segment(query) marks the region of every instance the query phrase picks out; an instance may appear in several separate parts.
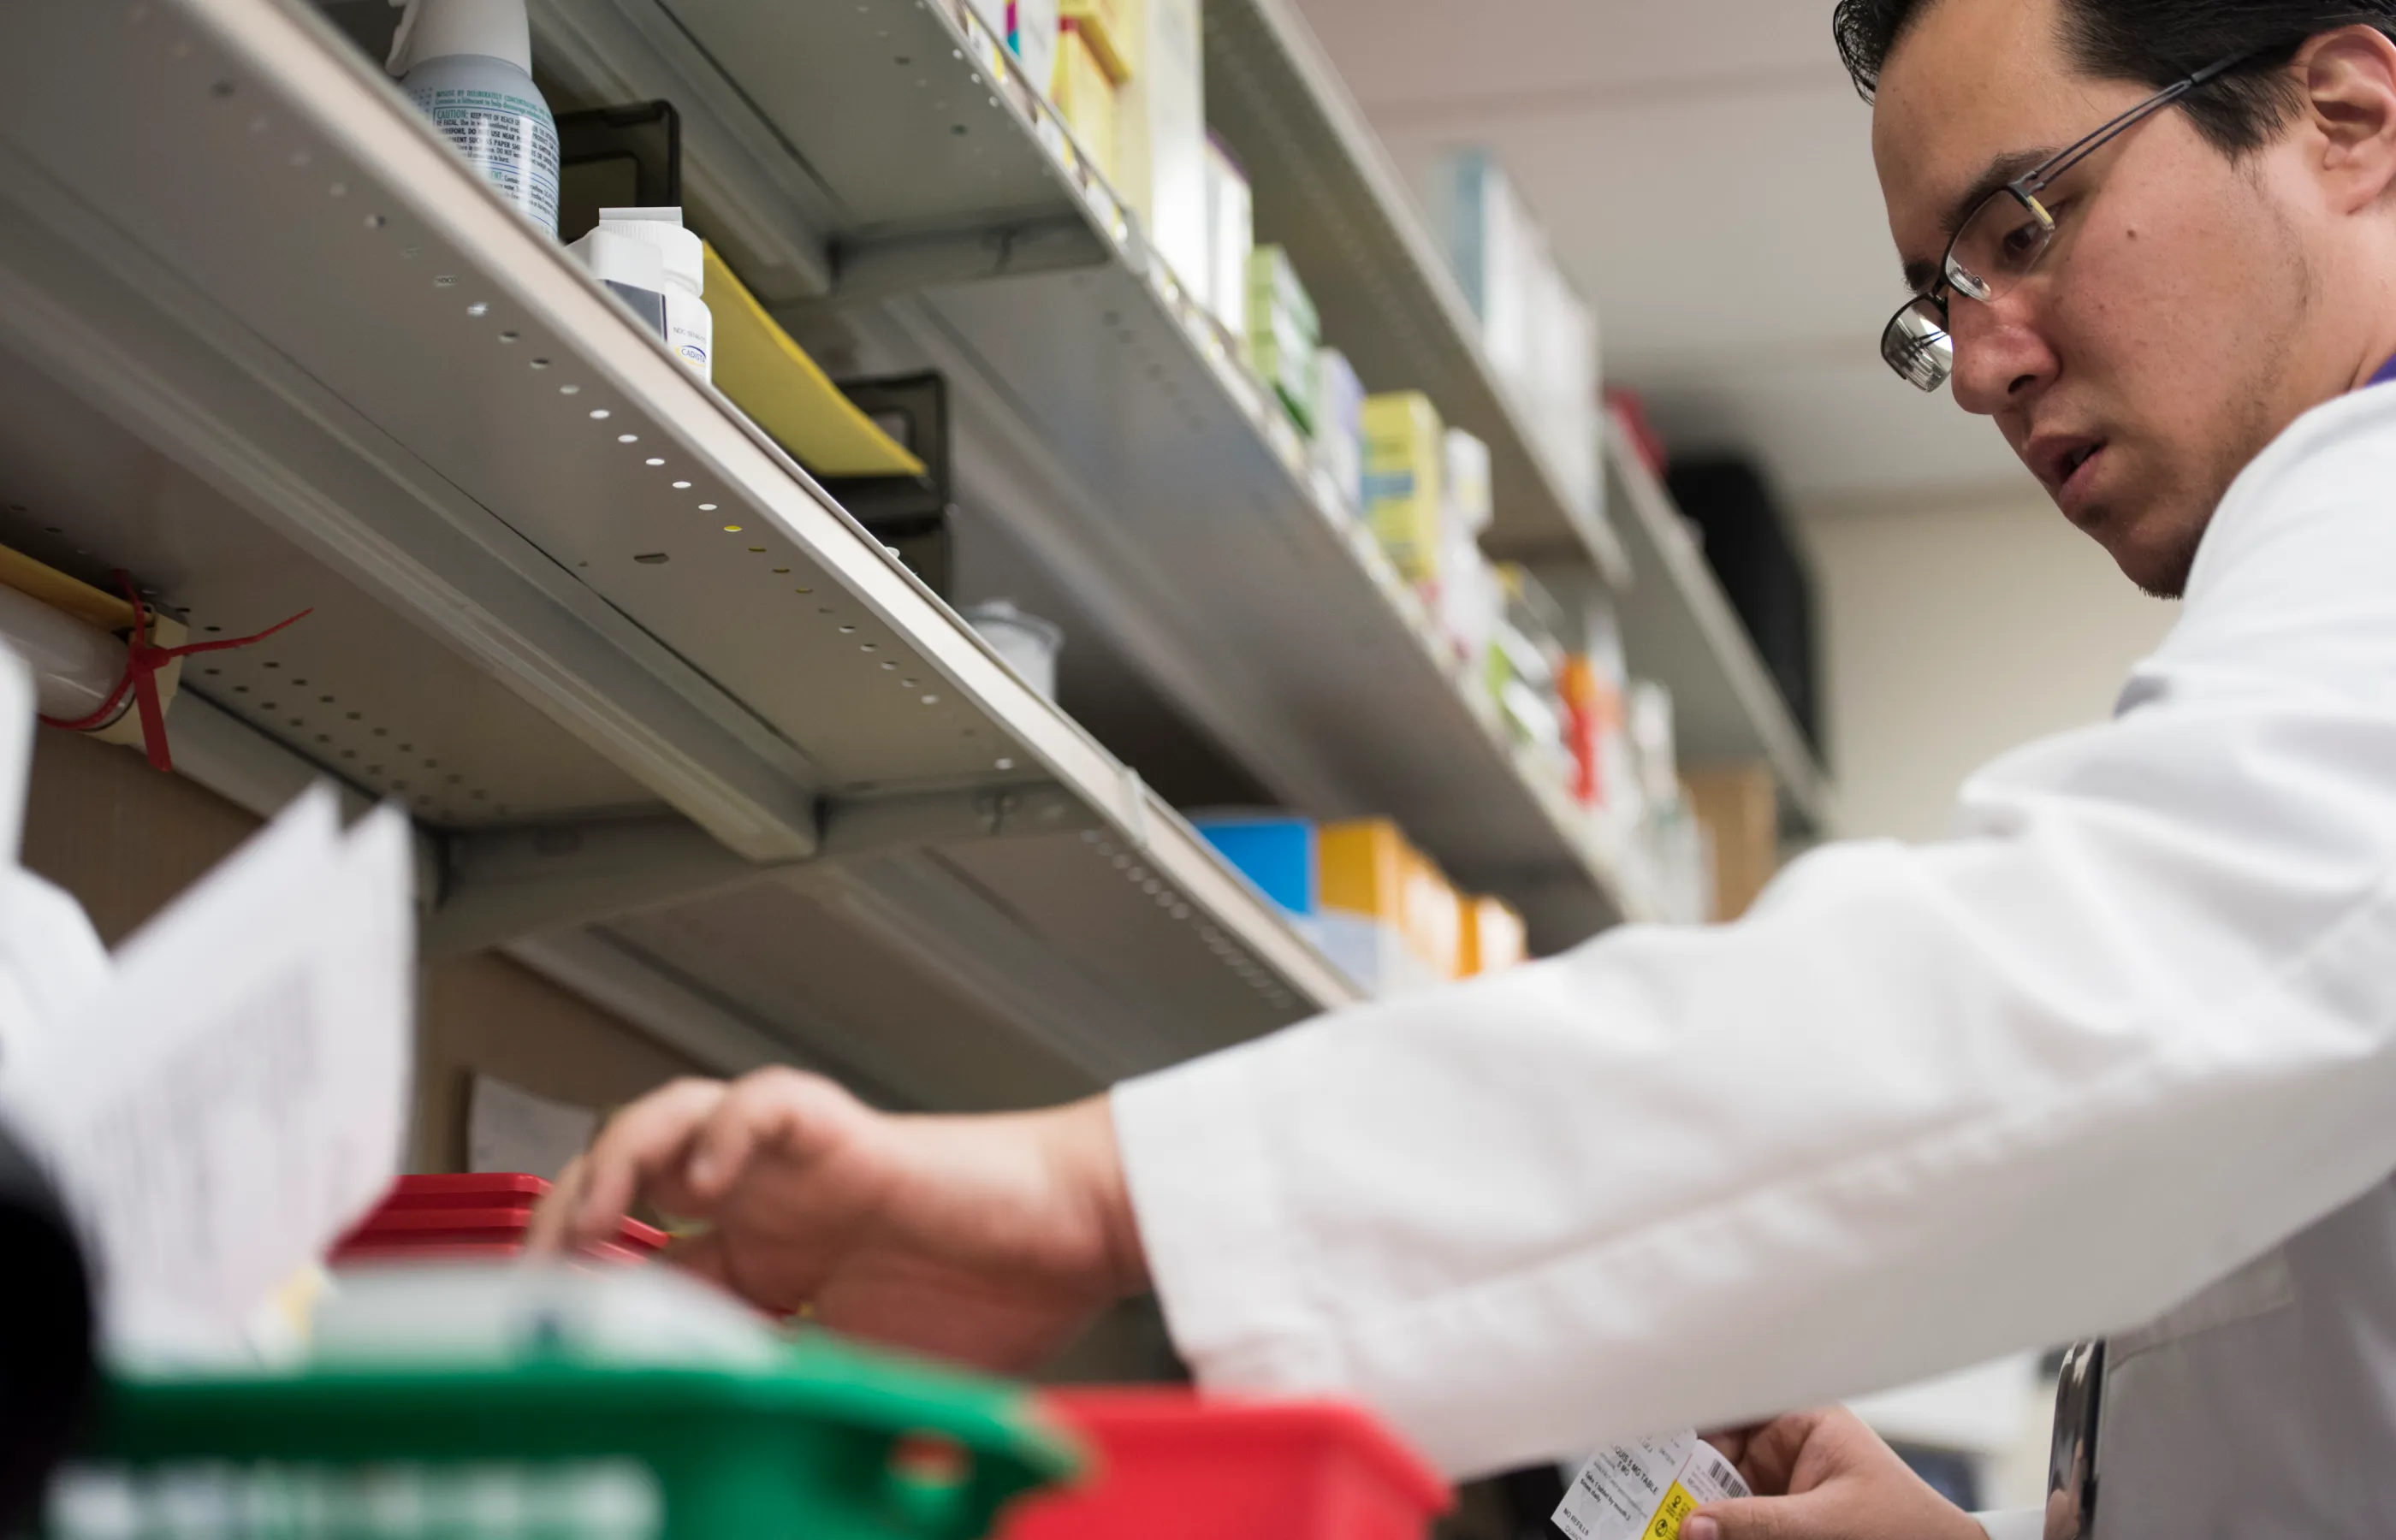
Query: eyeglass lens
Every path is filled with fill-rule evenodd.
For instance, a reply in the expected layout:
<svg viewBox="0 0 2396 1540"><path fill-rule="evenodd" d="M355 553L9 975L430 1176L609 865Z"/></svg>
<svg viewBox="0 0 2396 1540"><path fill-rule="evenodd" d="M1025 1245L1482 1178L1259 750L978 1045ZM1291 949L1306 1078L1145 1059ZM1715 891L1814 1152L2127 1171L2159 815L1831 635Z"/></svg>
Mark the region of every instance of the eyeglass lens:
<svg viewBox="0 0 2396 1540"><path fill-rule="evenodd" d="M1944 272L1950 284L1967 298L1985 303L2003 298L2036 266L2051 244L2056 229L2052 216L2035 200L2007 187L1991 195L1967 218L1950 250Z"/></svg>
<svg viewBox="0 0 2396 1540"><path fill-rule="evenodd" d="M1882 354L1892 369L1924 392L1937 391L1951 375L1954 354L1945 314L1937 302L1925 297L1915 299L1891 319L1882 340Z"/></svg>
<svg viewBox="0 0 2396 1540"><path fill-rule="evenodd" d="M2057 230L2052 216L2034 199L2008 187L1990 196L1966 219L1948 252L1943 272L1946 286L1967 299L1988 304L2011 292L2037 265L2051 246ZM1883 357L1896 373L1923 392L1938 391L1952 375L1954 353L1946 308L1939 299L1923 295L1899 311L1885 329L1882 341Z"/></svg>

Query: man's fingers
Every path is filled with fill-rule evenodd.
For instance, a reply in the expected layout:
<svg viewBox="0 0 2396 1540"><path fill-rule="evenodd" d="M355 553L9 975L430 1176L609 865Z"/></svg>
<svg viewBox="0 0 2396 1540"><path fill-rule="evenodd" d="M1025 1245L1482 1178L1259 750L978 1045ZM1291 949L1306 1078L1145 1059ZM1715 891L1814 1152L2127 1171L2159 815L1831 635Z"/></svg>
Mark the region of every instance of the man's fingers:
<svg viewBox="0 0 2396 1540"><path fill-rule="evenodd" d="M566 1248L566 1232L584 1184L584 1158L579 1155L563 1169L548 1193L539 1201L526 1230L526 1253L536 1256L553 1253Z"/></svg>
<svg viewBox="0 0 2396 1540"><path fill-rule="evenodd" d="M684 1175L693 1192L706 1202L719 1201L732 1187L758 1149L766 1148L787 1159L802 1160L832 1142L836 1127L857 1106L843 1090L821 1078L785 1069L768 1069L744 1077L713 1107L693 1138Z"/></svg>
<svg viewBox="0 0 2396 1540"><path fill-rule="evenodd" d="M1741 1466L1750 1443L1765 1425L1756 1424L1737 1427L1708 1431L1701 1435L1703 1440L1736 1467Z"/></svg>
<svg viewBox="0 0 2396 1540"><path fill-rule="evenodd" d="M672 1083L622 1110L611 1121L578 1163L579 1189L569 1200L563 1238L569 1244L589 1244L607 1239L636 1199L668 1177L679 1177L695 1135L726 1096L728 1088L719 1082L686 1080Z"/></svg>
<svg viewBox="0 0 2396 1540"><path fill-rule="evenodd" d="M1825 1414L1818 1410L1788 1414L1749 1431L1742 1453L1733 1460L1754 1493L1772 1497L1790 1492L1807 1446L1823 1426Z"/></svg>
<svg viewBox="0 0 2396 1540"><path fill-rule="evenodd" d="M1684 1521L1681 1531L1682 1540L1850 1540L1853 1524L1839 1522L1837 1515L1809 1496L1737 1499L1704 1505Z"/></svg>

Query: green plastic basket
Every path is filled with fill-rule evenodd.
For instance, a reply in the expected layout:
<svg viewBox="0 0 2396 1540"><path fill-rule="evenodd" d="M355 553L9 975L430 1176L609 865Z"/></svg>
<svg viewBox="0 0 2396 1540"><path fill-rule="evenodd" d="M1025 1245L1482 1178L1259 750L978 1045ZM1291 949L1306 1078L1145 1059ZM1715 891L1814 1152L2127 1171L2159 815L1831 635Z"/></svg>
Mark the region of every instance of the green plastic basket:
<svg viewBox="0 0 2396 1540"><path fill-rule="evenodd" d="M964 1540L987 1533L1005 1502L1076 1472L1081 1459L1072 1438L1040 1419L1020 1391L805 1338L771 1370L619 1368L561 1361L484 1370L313 1370L284 1376L121 1381L110 1388L93 1439L55 1488L46 1529L52 1540Z"/></svg>

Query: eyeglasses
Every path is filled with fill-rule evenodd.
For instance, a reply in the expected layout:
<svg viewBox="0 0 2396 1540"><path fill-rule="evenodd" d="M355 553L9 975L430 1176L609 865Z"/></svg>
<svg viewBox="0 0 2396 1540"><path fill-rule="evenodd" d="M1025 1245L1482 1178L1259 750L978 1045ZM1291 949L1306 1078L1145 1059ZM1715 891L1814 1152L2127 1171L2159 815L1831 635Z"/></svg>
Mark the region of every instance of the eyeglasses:
<svg viewBox="0 0 2396 1540"><path fill-rule="evenodd" d="M1939 276L1928 291L1908 301L1888 323L1881 341L1882 357L1899 377L1925 392L1936 392L1950 378L1954 365L1954 351L1950 329L1950 292L1987 304L2003 298L2035 269L2054 244L2057 219L2040 197L2060 178L2128 129L2264 51L2255 50L2227 58L2163 89L1984 199L1962 222L1942 258Z"/></svg>

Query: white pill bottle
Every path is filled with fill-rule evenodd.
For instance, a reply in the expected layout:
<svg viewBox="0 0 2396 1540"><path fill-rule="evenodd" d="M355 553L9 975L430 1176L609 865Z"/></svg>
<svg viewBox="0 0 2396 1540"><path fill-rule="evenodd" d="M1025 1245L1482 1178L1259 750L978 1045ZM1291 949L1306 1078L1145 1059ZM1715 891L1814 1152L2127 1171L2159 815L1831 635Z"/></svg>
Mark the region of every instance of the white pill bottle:
<svg viewBox="0 0 2396 1540"><path fill-rule="evenodd" d="M676 355L703 378L712 378L712 313L704 299L704 246L699 235L682 225L682 209L676 206L601 208L599 229L653 246L663 261L665 339Z"/></svg>
<svg viewBox="0 0 2396 1540"><path fill-rule="evenodd" d="M387 66L412 101L499 192L534 224L554 236L557 231L560 147L554 119L530 75L529 31L523 0L391 0L405 11Z"/></svg>

